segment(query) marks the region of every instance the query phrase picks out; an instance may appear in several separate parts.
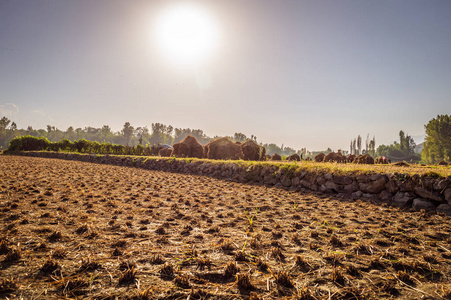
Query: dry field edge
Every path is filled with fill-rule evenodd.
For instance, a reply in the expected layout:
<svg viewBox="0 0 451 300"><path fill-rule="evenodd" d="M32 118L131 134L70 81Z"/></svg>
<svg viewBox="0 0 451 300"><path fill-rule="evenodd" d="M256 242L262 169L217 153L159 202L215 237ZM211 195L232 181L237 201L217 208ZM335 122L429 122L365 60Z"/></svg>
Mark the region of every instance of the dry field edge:
<svg viewBox="0 0 451 300"><path fill-rule="evenodd" d="M330 163L321 163L304 161L300 162L242 161L228 161L188 158L173 158L106 155L40 151L30 151L15 153L21 155L76 160L105 164L120 165L155 170L207 176L243 183L254 183L303 192L307 191L334 194L344 198L360 199L395 206L409 210L436 212L451 216L451 167L432 165L427 166L415 165L400 166L392 165L369 165Z"/></svg>
<svg viewBox="0 0 451 300"><path fill-rule="evenodd" d="M79 155L67 154L71 159L53 159L47 153L48 158L0 155L0 298L17 299L282 299L451 299L451 219L441 214L429 214L424 211L406 212L397 207L328 194L312 193L298 189L289 190L263 184L243 184L214 175L216 171L229 172L232 164L216 169L216 163L204 161L187 164L166 160L103 157L105 163L98 163L99 156L85 156L82 162ZM202 174L181 174L185 168L193 168L197 164ZM250 164L242 175L257 175L257 169ZM163 171L151 170L146 163L155 168L161 164ZM344 177L328 177L326 172L323 178L329 181Z"/></svg>

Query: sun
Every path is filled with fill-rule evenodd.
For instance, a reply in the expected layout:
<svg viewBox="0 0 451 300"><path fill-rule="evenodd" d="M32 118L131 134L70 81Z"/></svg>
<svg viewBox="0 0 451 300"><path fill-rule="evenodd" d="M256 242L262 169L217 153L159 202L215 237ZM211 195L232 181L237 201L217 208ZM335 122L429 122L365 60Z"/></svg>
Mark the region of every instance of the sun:
<svg viewBox="0 0 451 300"><path fill-rule="evenodd" d="M203 61L213 54L214 49L217 45L218 33L216 24L211 16L207 11L191 3L179 4L181 3L169 7L156 19L155 30L155 40L158 47L164 54L169 59L178 64L195 66Z"/></svg>

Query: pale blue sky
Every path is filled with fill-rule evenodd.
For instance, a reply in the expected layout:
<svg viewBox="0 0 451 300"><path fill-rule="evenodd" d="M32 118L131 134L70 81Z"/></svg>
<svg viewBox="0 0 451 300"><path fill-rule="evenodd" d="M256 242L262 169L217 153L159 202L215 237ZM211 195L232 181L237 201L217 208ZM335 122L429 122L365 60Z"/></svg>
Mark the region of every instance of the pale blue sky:
<svg viewBox="0 0 451 300"><path fill-rule="evenodd" d="M160 52L153 37L154 21L168 5L178 1L89 0L73 1L49 0L0 0L0 113L16 121L19 127L45 128L48 123L59 128L109 125L119 131L127 120L134 126L149 126L156 122L187 128L203 129L207 135L232 135L236 132L255 135L262 143L273 142L296 148L306 147L310 150L349 148L349 142L359 134L365 139L367 134L375 135L377 144L393 142L401 129L413 136L423 136L425 124L437 114L451 114L451 1L383 0L353 0L272 1L267 0L185 1L201 5L217 23L219 34L217 49L201 64L194 68L178 66ZM199 78L205 78L212 84L207 88L199 87Z"/></svg>

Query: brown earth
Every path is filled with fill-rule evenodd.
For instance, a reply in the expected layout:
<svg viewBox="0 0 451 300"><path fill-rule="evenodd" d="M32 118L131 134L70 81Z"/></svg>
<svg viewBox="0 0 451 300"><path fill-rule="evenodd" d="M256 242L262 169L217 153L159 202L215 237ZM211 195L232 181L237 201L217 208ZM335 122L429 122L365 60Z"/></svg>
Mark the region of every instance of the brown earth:
<svg viewBox="0 0 451 300"><path fill-rule="evenodd" d="M314 194L300 193L254 185L247 185L200 176L186 175L115 166L43 158L0 156L0 298L45 299L77 298L106 299L308 299L451 299L451 219L441 215L429 215L423 212L407 213L396 208Z"/></svg>

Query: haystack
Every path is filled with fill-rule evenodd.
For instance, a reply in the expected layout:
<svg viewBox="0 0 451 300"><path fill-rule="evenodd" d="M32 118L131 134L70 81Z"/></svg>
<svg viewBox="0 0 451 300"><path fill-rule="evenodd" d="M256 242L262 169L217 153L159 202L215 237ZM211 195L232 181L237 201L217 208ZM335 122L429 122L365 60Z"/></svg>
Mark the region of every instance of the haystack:
<svg viewBox="0 0 451 300"><path fill-rule="evenodd" d="M343 161L344 159L344 157L339 153L331 152L326 155L325 156L323 161L326 162L335 162L339 163Z"/></svg>
<svg viewBox="0 0 451 300"><path fill-rule="evenodd" d="M388 164L388 159L382 156L377 158L376 157L375 164Z"/></svg>
<svg viewBox="0 0 451 300"><path fill-rule="evenodd" d="M278 154L276 153L272 155L271 158L272 161L281 161L282 159L282 157Z"/></svg>
<svg viewBox="0 0 451 300"><path fill-rule="evenodd" d="M392 165L396 166L405 167L410 167L410 164L409 164L404 161L399 161L401 162L397 162Z"/></svg>
<svg viewBox="0 0 451 300"><path fill-rule="evenodd" d="M299 155L295 153L295 154L288 156L287 159L289 161L299 161L301 160Z"/></svg>
<svg viewBox="0 0 451 300"><path fill-rule="evenodd" d="M212 159L216 159L229 160L231 159L236 160L242 158L241 146L234 143L224 136L223 138L219 138L212 141L205 145L203 149L203 153L205 158Z"/></svg>
<svg viewBox="0 0 451 300"><path fill-rule="evenodd" d="M367 154L357 156L354 160L353 163L360 164L374 164L374 158Z"/></svg>
<svg viewBox="0 0 451 300"><path fill-rule="evenodd" d="M164 148L160 150L158 154L163 157L170 157L172 153L173 149L171 148Z"/></svg>
<svg viewBox="0 0 451 300"><path fill-rule="evenodd" d="M323 162L325 155L324 153L320 153L314 157L315 162Z"/></svg>
<svg viewBox="0 0 451 300"><path fill-rule="evenodd" d="M171 156L180 157L188 157L203 158L203 146L198 142L196 138L190 135L186 137L180 142L173 145L173 150Z"/></svg>
<svg viewBox="0 0 451 300"><path fill-rule="evenodd" d="M248 140L240 145L243 156L243 159L246 160L259 161L266 160L266 149L263 147L254 142L255 141Z"/></svg>
<svg viewBox="0 0 451 300"><path fill-rule="evenodd" d="M349 155L346 159L346 162L352 163L353 161L356 157L354 154Z"/></svg>

